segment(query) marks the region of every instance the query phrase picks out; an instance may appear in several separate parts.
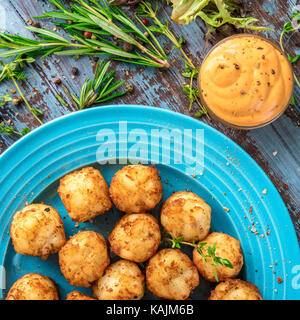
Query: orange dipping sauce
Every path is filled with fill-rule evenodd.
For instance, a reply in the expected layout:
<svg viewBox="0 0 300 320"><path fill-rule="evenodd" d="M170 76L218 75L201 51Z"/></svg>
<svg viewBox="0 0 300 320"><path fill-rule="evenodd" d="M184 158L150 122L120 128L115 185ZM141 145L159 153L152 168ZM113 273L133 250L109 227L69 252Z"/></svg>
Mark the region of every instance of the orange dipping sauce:
<svg viewBox="0 0 300 320"><path fill-rule="evenodd" d="M208 112L214 117L224 123L235 128L248 129L261 127L277 119L285 110L288 106L293 93L294 81L292 68L288 60L278 47L268 40L259 36L248 34L243 34L230 37L223 40L210 50L201 67L199 74L198 83L199 91L202 102L207 108Z"/></svg>

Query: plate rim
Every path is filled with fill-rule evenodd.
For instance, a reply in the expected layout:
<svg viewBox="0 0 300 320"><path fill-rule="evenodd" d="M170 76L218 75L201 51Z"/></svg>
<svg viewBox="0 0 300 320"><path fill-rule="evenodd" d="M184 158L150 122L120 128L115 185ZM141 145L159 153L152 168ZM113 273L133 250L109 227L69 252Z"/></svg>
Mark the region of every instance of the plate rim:
<svg viewBox="0 0 300 320"><path fill-rule="evenodd" d="M193 123L196 128L200 126L203 130L203 128L213 132L214 135L221 135L221 137L227 141L235 148L236 148L238 153L242 153L249 161L251 165L255 167L254 170L260 173L265 178L272 190L276 196L276 200L280 201L281 207L285 209L285 224L288 224L289 231L291 232L290 227L292 227L293 231L289 236L293 242L298 243L298 241L295 228L293 224L292 220L287 208L278 191L270 179L267 175L258 164L246 151L230 138L225 135L221 132L205 123L187 115L172 111L172 110L156 107L132 104L119 104L115 105L100 106L93 108L75 112L70 113L57 118L52 120L33 130L28 134L20 139L11 146L5 151L1 154L0 159L0 167L3 160L17 149L19 145L26 144L30 139L34 139L34 137L39 131L43 130L47 130L47 128L52 126L61 121L63 121L67 118L77 117L84 113L90 113L97 112L99 108L104 111L108 109L112 109L118 107L120 108L125 107L133 110L137 109L148 109L155 113L166 114L172 114L172 115L189 121ZM121 121L117 118L113 120L116 122ZM2 181L2 175L0 172L0 178ZM157 121L159 122L159 118Z"/></svg>

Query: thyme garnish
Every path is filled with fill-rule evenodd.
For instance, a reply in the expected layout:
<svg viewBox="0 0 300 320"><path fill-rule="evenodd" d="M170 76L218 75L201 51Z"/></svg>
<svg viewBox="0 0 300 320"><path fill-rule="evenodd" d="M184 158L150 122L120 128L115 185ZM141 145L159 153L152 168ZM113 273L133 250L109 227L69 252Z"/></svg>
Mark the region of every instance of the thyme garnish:
<svg viewBox="0 0 300 320"><path fill-rule="evenodd" d="M217 282L219 282L219 281L216 268L219 266L224 266L232 269L233 267L229 260L228 259L224 259L216 255L216 247L215 243L212 247L210 246L209 245L206 249L207 243L205 242L199 242L197 245L194 240L192 243L184 241L184 237L180 237L176 239L177 238L171 237L173 238L165 238L165 240L171 243L172 247L172 248L176 248L181 249L181 244L187 245L196 248L198 253L202 256L204 262L206 263L208 258L212 260L211 264L214 268L214 275Z"/></svg>

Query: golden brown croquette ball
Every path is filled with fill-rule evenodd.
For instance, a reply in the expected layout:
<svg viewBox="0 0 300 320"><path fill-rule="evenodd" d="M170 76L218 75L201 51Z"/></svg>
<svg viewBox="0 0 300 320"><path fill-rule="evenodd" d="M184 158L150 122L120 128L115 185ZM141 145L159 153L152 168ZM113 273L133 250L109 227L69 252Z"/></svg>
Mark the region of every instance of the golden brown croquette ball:
<svg viewBox="0 0 300 320"><path fill-rule="evenodd" d="M145 286L145 281L143 273L139 269L138 265L133 262L125 260L120 260L111 265L105 270L104 274L93 286L93 291L95 296L100 300L140 300L144 296Z"/></svg>
<svg viewBox="0 0 300 320"><path fill-rule="evenodd" d="M57 288L54 282L48 277L35 273L30 273L25 275L16 281L10 289L6 298L6 300L59 300L59 296Z"/></svg>
<svg viewBox="0 0 300 320"><path fill-rule="evenodd" d="M212 249L215 244L216 248L215 255L228 260L232 264L233 268L230 268L226 266L217 266L216 269L218 280L222 281L229 278L235 278L239 273L242 268L243 264L243 255L241 249L240 244L238 240L226 234L217 232L213 232L201 241L207 243L203 248L204 254L207 254L208 247L212 247ZM196 247L193 252L193 259L194 263L197 267L202 277L211 282L216 282L215 273L215 267L211 265L213 264L212 258L208 257L205 262L202 257L197 251Z"/></svg>
<svg viewBox="0 0 300 320"><path fill-rule="evenodd" d="M40 256L45 259L51 254L57 253L66 242L64 226L61 218L58 212L50 206L43 204L30 204L19 211L15 213L11 226L10 232L15 251L20 254L34 256Z"/></svg>
<svg viewBox="0 0 300 320"><path fill-rule="evenodd" d="M110 187L110 195L113 202L118 209L127 213L142 213L153 209L161 200L163 192L163 188L158 171L155 166L131 165L124 167L116 173L112 180Z"/></svg>
<svg viewBox="0 0 300 320"><path fill-rule="evenodd" d="M76 222L84 222L104 213L111 209L112 204L110 199L108 186L101 173L97 170L91 167L87 167L69 174L60 180L60 184L58 190L59 195L71 219Z"/></svg>
<svg viewBox="0 0 300 320"><path fill-rule="evenodd" d="M59 252L59 262L62 273L65 277L72 285L77 286L87 287L91 286L93 282L99 279L110 262L110 258L109 256L106 242L103 236L93 231L83 231L85 232L80 232L71 237Z"/></svg>
<svg viewBox="0 0 300 320"><path fill-rule="evenodd" d="M228 279L223 282L219 283L216 287L211 293L209 300L263 300L263 299L257 286L252 283L238 279Z"/></svg>
<svg viewBox="0 0 300 320"><path fill-rule="evenodd" d="M73 291L66 295L66 300L97 300L94 298L89 296L78 291Z"/></svg>
<svg viewBox="0 0 300 320"><path fill-rule="evenodd" d="M191 293L199 284L199 277L197 269L187 255L176 249L163 249L151 258L146 269L146 280L148 289L157 296L165 299L174 300L183 300L188 299Z"/></svg>
<svg viewBox="0 0 300 320"><path fill-rule="evenodd" d="M195 194L191 192L180 191L175 193L166 200L161 211L161 223L167 233L168 233L175 238L184 237L184 241L199 241L205 238L209 233L211 222L211 209L209 205L207 205L205 201Z"/></svg>
<svg viewBox="0 0 300 320"><path fill-rule="evenodd" d="M144 262L154 255L160 245L161 239L161 235L159 225L155 217L149 214L143 213L138 214L130 214L126 215L117 223L109 237L109 241L112 251L119 256L124 259L136 262Z"/></svg>

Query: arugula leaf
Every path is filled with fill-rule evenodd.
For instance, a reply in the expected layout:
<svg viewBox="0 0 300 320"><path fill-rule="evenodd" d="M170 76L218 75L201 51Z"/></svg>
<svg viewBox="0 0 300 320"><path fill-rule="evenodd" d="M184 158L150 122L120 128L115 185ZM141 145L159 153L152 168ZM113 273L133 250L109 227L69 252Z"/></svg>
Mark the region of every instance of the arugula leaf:
<svg viewBox="0 0 300 320"><path fill-rule="evenodd" d="M234 2L230 0L167 0L168 3L172 3L173 8L172 19L176 22L182 25L187 24L199 17L210 27L209 30L211 33L211 28L217 28L227 23L234 25L237 28L245 28L253 30L262 31L273 30L266 27L253 25L259 20L252 17L244 17L246 18L235 17L230 14L238 10L238 6Z"/></svg>

